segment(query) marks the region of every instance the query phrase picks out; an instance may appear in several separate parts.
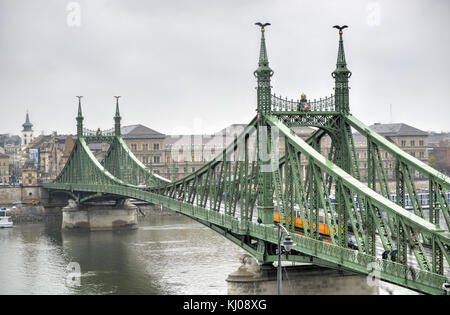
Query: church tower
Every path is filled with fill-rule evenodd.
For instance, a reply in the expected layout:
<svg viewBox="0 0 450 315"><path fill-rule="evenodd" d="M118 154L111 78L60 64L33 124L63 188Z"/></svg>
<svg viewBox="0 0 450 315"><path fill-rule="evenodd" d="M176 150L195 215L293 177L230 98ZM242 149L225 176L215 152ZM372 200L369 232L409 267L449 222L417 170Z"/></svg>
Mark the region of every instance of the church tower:
<svg viewBox="0 0 450 315"><path fill-rule="evenodd" d="M34 126L30 123L28 111L26 115L26 120L24 124L21 126L23 126L23 130L21 132L21 145L22 149L28 146L32 142L33 138L33 132L32 127Z"/></svg>

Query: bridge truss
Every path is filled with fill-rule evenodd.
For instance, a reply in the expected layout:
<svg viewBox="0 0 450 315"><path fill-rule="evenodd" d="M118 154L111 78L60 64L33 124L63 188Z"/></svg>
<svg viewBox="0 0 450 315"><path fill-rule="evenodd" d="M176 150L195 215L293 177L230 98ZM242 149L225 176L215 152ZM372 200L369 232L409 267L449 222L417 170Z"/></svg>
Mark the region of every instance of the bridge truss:
<svg viewBox="0 0 450 315"><path fill-rule="evenodd" d="M404 151L370 129L352 115L349 110L348 81L351 75L346 65L342 34L340 29L337 65L332 75L335 80L335 94L323 99L309 101L304 94L298 102L271 94L270 80L273 74L268 61L265 40L265 31L262 27L259 65L254 74L257 79L257 115L226 149L195 172L177 181L170 181L154 174L139 161L127 147L120 134L120 117L118 99L116 105L115 128L107 132L84 130L80 100L77 119L77 140L69 159L54 183L44 184L48 190L70 192L80 203L98 197L133 198L157 204L191 217L221 234L256 257L263 265L277 260L276 248L278 233L274 220L280 221L290 231L295 244L291 252L282 258L287 261L304 262L370 275L376 274L383 280L424 293L443 294L442 284L448 282L448 269L450 261L450 210L446 193L450 188L450 179ZM353 137L354 129L367 139L368 183L361 182L360 165ZM428 179L430 198L428 216L421 203L414 184L415 173ZM395 165L396 201L393 201L381 152L388 154ZM87 145L93 142L106 142L110 147L102 162L98 162ZM292 127L313 127L317 129L306 141L297 136ZM331 148L325 157L321 152L321 143L325 136L331 138ZM406 210L405 197L408 193L413 211ZM349 247L348 238L354 237L357 249ZM388 253L384 260L380 257L382 252Z"/></svg>

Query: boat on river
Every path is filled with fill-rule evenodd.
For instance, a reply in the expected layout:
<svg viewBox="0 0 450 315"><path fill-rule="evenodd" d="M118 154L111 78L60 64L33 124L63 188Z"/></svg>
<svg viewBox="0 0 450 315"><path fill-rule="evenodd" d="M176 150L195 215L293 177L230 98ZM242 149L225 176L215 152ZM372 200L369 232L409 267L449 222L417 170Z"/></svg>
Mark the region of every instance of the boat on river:
<svg viewBox="0 0 450 315"><path fill-rule="evenodd" d="M13 223L10 214L9 216L10 210L6 208L0 208L0 228L6 228L13 227Z"/></svg>

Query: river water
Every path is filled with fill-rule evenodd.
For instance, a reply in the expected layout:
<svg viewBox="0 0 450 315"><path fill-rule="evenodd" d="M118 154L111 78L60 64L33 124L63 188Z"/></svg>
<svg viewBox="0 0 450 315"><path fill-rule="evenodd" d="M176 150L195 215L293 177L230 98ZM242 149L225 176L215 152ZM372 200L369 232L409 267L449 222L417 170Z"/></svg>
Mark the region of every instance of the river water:
<svg viewBox="0 0 450 315"><path fill-rule="evenodd" d="M148 215L146 221L140 223L137 230L127 231L79 232L61 231L59 222L53 222L26 224L18 224L9 229L0 229L0 294L162 294L167 295L178 294L197 295L210 294L223 295L227 294L227 284L225 279L240 266L239 257L245 253L242 249L212 230L182 215L157 215ZM382 282L380 294L410 294L414 292Z"/></svg>
<svg viewBox="0 0 450 315"><path fill-rule="evenodd" d="M71 232L61 231L59 222L15 225L12 229L0 229L0 294L218 294L222 295L227 293L226 277L240 266L239 259L244 251L215 232L188 218L180 215L166 216L156 215L150 217L148 221L140 223L139 228L133 231ZM81 276L76 275L78 266Z"/></svg>

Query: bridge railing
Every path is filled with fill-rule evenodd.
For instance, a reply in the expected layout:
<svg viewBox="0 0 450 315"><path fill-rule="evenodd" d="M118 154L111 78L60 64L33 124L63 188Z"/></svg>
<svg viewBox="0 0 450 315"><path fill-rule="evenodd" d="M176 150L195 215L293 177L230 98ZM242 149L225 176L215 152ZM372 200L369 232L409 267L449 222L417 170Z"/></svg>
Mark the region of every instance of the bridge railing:
<svg viewBox="0 0 450 315"><path fill-rule="evenodd" d="M274 94L271 97L272 111L299 111L300 109L300 101L296 100L294 101L293 99L289 100L287 98L283 98Z"/></svg>
<svg viewBox="0 0 450 315"><path fill-rule="evenodd" d="M325 99L320 98L319 100L314 99L313 101L309 101L308 104L311 112L312 111L335 111L335 99L334 95L332 95L328 97L323 98Z"/></svg>
<svg viewBox="0 0 450 315"><path fill-rule="evenodd" d="M303 103L299 100L288 99L274 94L271 97L272 111L299 112L297 111L311 112L309 111L320 112L328 112L335 111L335 99L334 95L329 96L322 99L316 100L305 100Z"/></svg>
<svg viewBox="0 0 450 315"><path fill-rule="evenodd" d="M83 136L87 137L98 136L113 136L115 135L115 131L114 128L109 129L105 130L92 130L84 128L83 129Z"/></svg>
<svg viewBox="0 0 450 315"><path fill-rule="evenodd" d="M336 258L336 263L340 263L345 261L348 267L351 262L353 269L368 274L376 274L378 271L384 280L396 282L394 279L404 278L405 284L409 281L418 283L433 288L439 287L443 283L447 281L447 277L427 271L411 268L401 264L362 253L358 251L347 249L321 241L312 239L299 235L292 235L293 240L300 249L312 251L310 252L319 258L323 255Z"/></svg>

